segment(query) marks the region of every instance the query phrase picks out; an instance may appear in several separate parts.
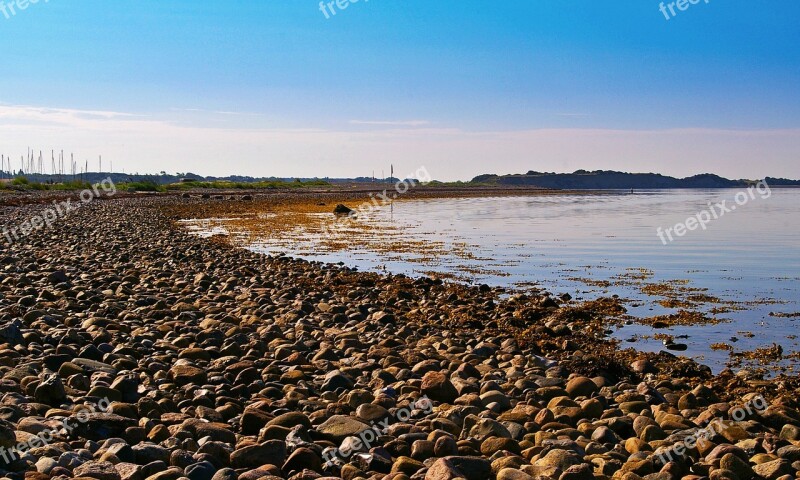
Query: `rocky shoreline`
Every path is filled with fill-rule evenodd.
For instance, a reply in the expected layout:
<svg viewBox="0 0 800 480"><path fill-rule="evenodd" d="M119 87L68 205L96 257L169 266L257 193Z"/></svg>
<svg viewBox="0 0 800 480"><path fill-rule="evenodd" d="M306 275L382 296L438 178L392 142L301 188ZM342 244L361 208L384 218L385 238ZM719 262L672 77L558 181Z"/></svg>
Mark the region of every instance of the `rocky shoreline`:
<svg viewBox="0 0 800 480"><path fill-rule="evenodd" d="M699 364L665 353L656 355L621 349L604 339L603 318L620 307L611 299L576 306L547 295L511 295L494 288L353 271L344 267L255 254L216 239L206 240L189 235L173 223L189 213L203 211L211 200L199 198L122 196L87 204L46 229L37 230L13 243L0 237L0 447L21 454L0 458L1 478L35 480L79 478L102 480L415 479L682 479L793 479L800 470L800 420L797 378L783 376L768 382L739 378L729 371L715 377ZM716 417L724 426L665 463L663 455ZM40 203L5 207L0 215L3 225L17 225L44 207ZM735 415L759 395L766 397L765 408ZM42 432L53 432L51 439L21 450ZM106 398L108 409L93 409Z"/></svg>

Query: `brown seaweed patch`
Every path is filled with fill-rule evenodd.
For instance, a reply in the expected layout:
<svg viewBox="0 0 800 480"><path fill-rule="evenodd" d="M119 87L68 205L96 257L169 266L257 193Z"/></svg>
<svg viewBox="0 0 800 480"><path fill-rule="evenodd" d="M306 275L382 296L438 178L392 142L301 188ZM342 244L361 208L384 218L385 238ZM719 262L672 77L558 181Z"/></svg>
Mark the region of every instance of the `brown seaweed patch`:
<svg viewBox="0 0 800 480"><path fill-rule="evenodd" d="M800 317L800 312L789 313L777 312L770 312L769 316L779 318L795 318Z"/></svg>
<svg viewBox="0 0 800 480"><path fill-rule="evenodd" d="M583 277L569 277L565 279L572 282L581 283L585 285L592 286L600 288L609 288L614 284L610 281L606 280L601 280L591 279Z"/></svg>
<svg viewBox="0 0 800 480"><path fill-rule="evenodd" d="M731 356L736 359L752 360L757 361L763 364L770 364L775 361L783 359L783 348L774 342L771 346L758 348L749 351L737 352L732 353Z"/></svg>
<svg viewBox="0 0 800 480"><path fill-rule="evenodd" d="M684 310L680 310L677 314L663 315L645 318L635 320L639 323L653 326L657 325L662 326L669 326L682 325L686 326L697 325L713 325L725 322L722 319L709 317L702 313Z"/></svg>

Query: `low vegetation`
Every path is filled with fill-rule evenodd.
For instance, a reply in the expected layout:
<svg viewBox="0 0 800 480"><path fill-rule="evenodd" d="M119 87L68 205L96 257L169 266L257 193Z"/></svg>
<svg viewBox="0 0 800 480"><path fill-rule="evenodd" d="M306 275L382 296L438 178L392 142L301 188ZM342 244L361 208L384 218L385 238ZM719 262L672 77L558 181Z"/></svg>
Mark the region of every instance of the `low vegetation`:
<svg viewBox="0 0 800 480"><path fill-rule="evenodd" d="M151 181L140 181L138 182L132 182L119 184L118 188L123 191L136 192L162 192L166 191L166 187L155 182Z"/></svg>
<svg viewBox="0 0 800 480"><path fill-rule="evenodd" d="M270 181L248 182L220 181L186 181L168 184L160 184L152 179L133 182L120 182L116 184L121 191L136 192L153 192L184 191L198 189L213 189L220 190L243 189L280 189L331 186L328 182L321 180ZM56 183L44 182L34 182L23 176L18 176L12 179L0 182L0 189L23 191L71 191L92 188L89 182L76 180Z"/></svg>
<svg viewBox="0 0 800 480"><path fill-rule="evenodd" d="M300 188L318 186L328 186L331 184L322 180L316 180L302 181L298 179L292 182L282 181L239 182L227 181L189 181L170 184L165 186L165 189L171 191L179 191L197 189L273 189Z"/></svg>
<svg viewBox="0 0 800 480"><path fill-rule="evenodd" d="M91 188L91 185L87 182L76 180L58 183L36 182L32 182L24 176L17 176L11 180L0 182L0 189L23 191L66 191L81 190Z"/></svg>

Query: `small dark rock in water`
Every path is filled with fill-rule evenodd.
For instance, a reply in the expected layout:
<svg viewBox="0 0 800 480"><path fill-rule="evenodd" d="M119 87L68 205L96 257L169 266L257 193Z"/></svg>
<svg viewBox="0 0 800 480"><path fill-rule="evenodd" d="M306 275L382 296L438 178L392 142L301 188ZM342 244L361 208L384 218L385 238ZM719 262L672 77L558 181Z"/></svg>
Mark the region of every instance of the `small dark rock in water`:
<svg viewBox="0 0 800 480"><path fill-rule="evenodd" d="M671 341L665 341L664 344L668 350L679 351L685 351L689 348L686 344L680 343L675 343Z"/></svg>
<svg viewBox="0 0 800 480"><path fill-rule="evenodd" d="M346 206L342 204L337 204L334 209L334 214L341 215L349 215L354 212L353 211L353 210Z"/></svg>

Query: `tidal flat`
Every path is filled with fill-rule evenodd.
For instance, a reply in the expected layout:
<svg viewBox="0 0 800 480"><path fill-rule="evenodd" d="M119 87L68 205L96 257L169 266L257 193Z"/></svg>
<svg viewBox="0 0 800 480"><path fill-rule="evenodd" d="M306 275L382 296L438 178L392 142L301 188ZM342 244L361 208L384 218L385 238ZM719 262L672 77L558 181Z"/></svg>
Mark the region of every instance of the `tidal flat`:
<svg viewBox="0 0 800 480"><path fill-rule="evenodd" d="M486 191L469 197L460 192L412 192L388 203L381 191L279 202L264 200L203 214L185 224L203 235L224 235L232 243L259 252L343 264L366 271L399 273L508 289L508 294L549 292L554 296L568 295L575 303L616 296L624 307L624 314L607 321L609 337L641 350L678 352L711 367L716 374L729 367L742 374L767 375L795 372L800 356L795 324L800 312L800 244L793 232L800 230L800 190L779 189L693 231L671 244L663 244L656 232L714 203L732 201L739 190L686 190L563 192L512 190ZM334 206L343 202L359 212L353 217L332 215Z"/></svg>

